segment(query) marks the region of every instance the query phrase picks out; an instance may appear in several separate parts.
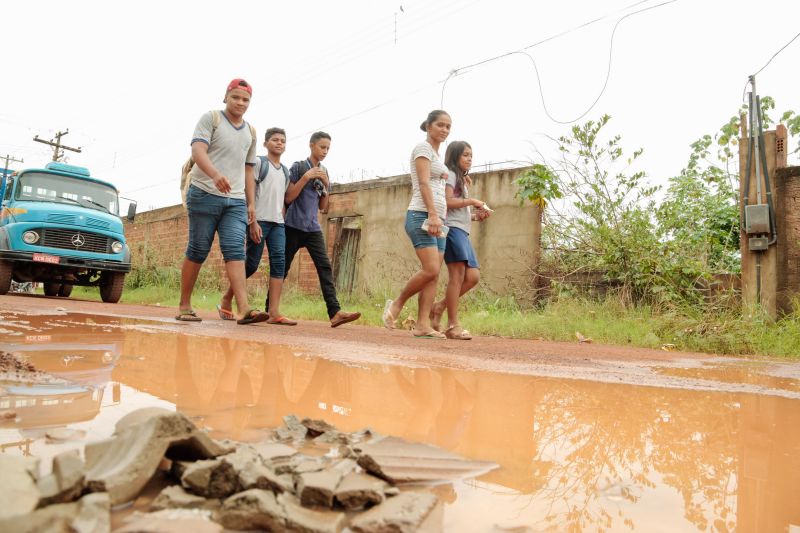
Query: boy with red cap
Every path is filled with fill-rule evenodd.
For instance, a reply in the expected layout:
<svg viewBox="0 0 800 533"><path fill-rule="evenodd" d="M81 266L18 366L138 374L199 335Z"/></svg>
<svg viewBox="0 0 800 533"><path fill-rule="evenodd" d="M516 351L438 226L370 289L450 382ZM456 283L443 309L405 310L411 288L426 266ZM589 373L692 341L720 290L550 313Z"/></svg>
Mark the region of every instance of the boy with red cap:
<svg viewBox="0 0 800 533"><path fill-rule="evenodd" d="M247 225L255 219L254 193L255 179L253 168L256 158L256 136L254 128L242 118L249 106L253 88L243 79L234 79L228 85L223 102L227 105L223 111L211 111L204 114L197 123L191 143L194 164L189 174L190 184L186 196L189 224L189 239L181 274L181 294L177 321L201 321L191 306L191 296L200 270L211 248L216 233L239 314L237 323L246 324L265 321L268 317L267 313L249 308L247 300L244 262Z"/></svg>

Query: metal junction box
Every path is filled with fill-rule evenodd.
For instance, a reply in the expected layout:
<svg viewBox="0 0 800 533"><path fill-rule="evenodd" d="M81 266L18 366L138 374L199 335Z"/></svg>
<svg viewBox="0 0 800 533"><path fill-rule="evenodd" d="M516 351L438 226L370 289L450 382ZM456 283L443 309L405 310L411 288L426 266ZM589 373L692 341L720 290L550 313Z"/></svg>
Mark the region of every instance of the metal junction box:
<svg viewBox="0 0 800 533"><path fill-rule="evenodd" d="M768 249L769 243L769 239L766 237L750 237L748 243L749 251L764 251Z"/></svg>
<svg viewBox="0 0 800 533"><path fill-rule="evenodd" d="M749 205L745 207L745 230L747 234L765 234L770 232L770 227L769 204L759 204L757 205Z"/></svg>

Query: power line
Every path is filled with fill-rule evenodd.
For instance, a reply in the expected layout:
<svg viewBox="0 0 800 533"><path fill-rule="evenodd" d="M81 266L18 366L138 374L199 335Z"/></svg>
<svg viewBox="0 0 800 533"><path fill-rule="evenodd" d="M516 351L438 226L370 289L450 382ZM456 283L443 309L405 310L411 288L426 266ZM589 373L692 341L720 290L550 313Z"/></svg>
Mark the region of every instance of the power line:
<svg viewBox="0 0 800 533"><path fill-rule="evenodd" d="M514 55L524 55L531 60L537 78L537 82L544 111L547 117L554 122L561 124L570 124L583 118L590 112L599 101L606 89L609 82L612 62L614 38L620 23L629 17L679 1L677 0L669 0L659 4L641 9L622 16L615 24L610 37L608 66L605 80L602 89L589 108L576 118L568 121L562 121L553 117L547 108L543 92L540 73L533 57L525 51L532 48L610 17L611 14L588 21L580 25L517 50L507 52L451 71L443 84L440 104L443 108L444 93L447 82L461 71ZM617 11L623 11L644 3L651 0L642 0Z"/></svg>
<svg viewBox="0 0 800 533"><path fill-rule="evenodd" d="M762 72L771 62L771 61L785 49L794 41L799 37L800 37L800 33L798 33L782 47L770 57L770 59L754 74L751 76L755 76Z"/></svg>

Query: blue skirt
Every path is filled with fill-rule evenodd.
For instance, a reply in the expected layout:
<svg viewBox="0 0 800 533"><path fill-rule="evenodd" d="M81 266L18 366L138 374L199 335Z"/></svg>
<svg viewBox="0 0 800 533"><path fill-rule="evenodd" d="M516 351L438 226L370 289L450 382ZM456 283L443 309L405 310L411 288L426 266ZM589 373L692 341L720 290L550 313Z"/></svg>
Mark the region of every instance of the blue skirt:
<svg viewBox="0 0 800 533"><path fill-rule="evenodd" d="M471 244L468 234L462 229L451 227L446 238L446 245L444 257L445 263L449 263L466 262L468 268L480 268L475 252Z"/></svg>

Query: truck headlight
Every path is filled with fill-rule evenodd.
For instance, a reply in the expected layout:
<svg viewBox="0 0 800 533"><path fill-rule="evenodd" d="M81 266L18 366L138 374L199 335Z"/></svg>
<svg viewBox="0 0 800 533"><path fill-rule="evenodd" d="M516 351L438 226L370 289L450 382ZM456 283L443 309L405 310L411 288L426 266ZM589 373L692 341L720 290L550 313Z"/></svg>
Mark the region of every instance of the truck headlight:
<svg viewBox="0 0 800 533"><path fill-rule="evenodd" d="M124 247L123 243L122 243L118 241L114 241L111 246L113 253L121 253Z"/></svg>
<svg viewBox="0 0 800 533"><path fill-rule="evenodd" d="M38 233L34 231L25 231L22 236L22 240L27 244L34 244L38 241L40 237Z"/></svg>

